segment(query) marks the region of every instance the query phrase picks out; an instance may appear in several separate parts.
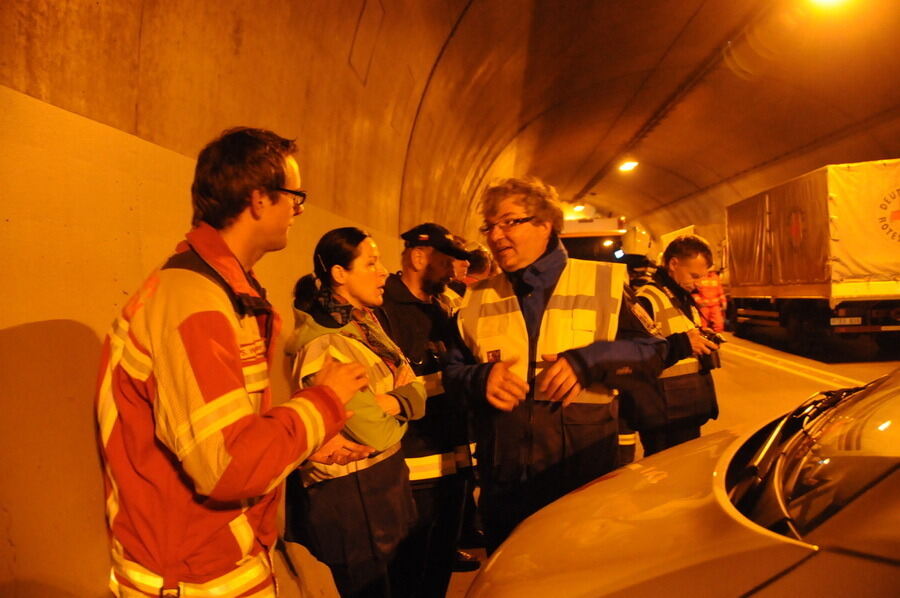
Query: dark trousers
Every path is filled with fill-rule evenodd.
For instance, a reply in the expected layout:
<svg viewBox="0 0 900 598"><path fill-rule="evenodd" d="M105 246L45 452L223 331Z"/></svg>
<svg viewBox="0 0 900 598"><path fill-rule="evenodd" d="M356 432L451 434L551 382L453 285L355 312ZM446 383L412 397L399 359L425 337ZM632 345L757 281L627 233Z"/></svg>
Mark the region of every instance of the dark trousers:
<svg viewBox="0 0 900 598"><path fill-rule="evenodd" d="M517 479L500 479L492 472L481 477L482 487L479 508L484 526L486 547L489 554L498 548L520 522L541 508L598 477L616 468L618 455L618 438L616 420L608 420L602 425L583 427L594 435L594 441L588 445L581 444L582 450L562 457L560 461L540 471L528 466L520 467L524 475Z"/></svg>
<svg viewBox="0 0 900 598"><path fill-rule="evenodd" d="M408 469L401 451L379 463L352 474L329 480L304 488L296 472L288 477L285 509L286 519L285 539L305 545L315 557L329 566L339 593L344 598L391 598L395 595L391 586L390 575L398 546L408 533L416 518L415 504L410 490Z"/></svg>
<svg viewBox="0 0 900 598"><path fill-rule="evenodd" d="M390 573L394 597L425 598L443 598L446 594L453 568L460 530L465 497L468 490L468 479L464 474L456 474L412 483L413 497L416 503L418 518L409 535L400 545Z"/></svg>
<svg viewBox="0 0 900 598"><path fill-rule="evenodd" d="M644 456L648 456L684 442L700 437L700 425L692 425L690 423L683 425L679 425L675 424L652 430L639 432L644 452Z"/></svg>

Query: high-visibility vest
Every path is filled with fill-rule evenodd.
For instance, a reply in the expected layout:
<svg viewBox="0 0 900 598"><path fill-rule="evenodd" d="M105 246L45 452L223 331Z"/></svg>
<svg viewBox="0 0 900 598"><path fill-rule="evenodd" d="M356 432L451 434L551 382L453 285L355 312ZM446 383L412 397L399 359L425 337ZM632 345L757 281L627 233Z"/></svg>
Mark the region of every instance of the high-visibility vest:
<svg viewBox="0 0 900 598"><path fill-rule="evenodd" d="M528 382L529 359L535 360L535 378L550 364L541 357L546 354L557 354L570 349L584 347L598 340L613 340L616 335L623 288L626 280L626 267L620 264L568 259L542 316L535 356L529 356L529 340L525 321L512 285L504 273L478 283L467 293L459 313L458 324L462 339L480 362L494 362L518 359L509 369ZM600 384L587 388L576 401L582 403L609 403L615 394ZM544 395L532 384L535 400L547 400Z"/></svg>
<svg viewBox="0 0 900 598"><path fill-rule="evenodd" d="M357 338L342 333L328 333L314 338L301 347L296 355L293 376L302 388L309 377L321 370L328 355L340 363L359 363L365 367L368 380L367 389L374 395L385 394L395 389L394 374L381 357ZM307 460L299 468L304 486L310 486L320 482L353 474L386 460L398 452L401 446L400 441L408 425L405 421L393 431L396 441L376 455L343 465L336 463L328 464Z"/></svg>
<svg viewBox="0 0 900 598"><path fill-rule="evenodd" d="M653 314L654 320L659 327L663 336L668 336L675 333L685 332L697 328L701 320L698 310L692 304L691 309L692 319L688 318L681 310L674 305L672 292L655 284L651 283L640 287L637 292L638 296L648 298L653 308ZM699 372L700 368L699 362L696 357L692 355L675 363L660 374L660 378L664 378Z"/></svg>
<svg viewBox="0 0 900 598"><path fill-rule="evenodd" d="M452 317L457 312L464 301L464 296L456 292L453 288L446 286L441 294L436 297L438 301Z"/></svg>

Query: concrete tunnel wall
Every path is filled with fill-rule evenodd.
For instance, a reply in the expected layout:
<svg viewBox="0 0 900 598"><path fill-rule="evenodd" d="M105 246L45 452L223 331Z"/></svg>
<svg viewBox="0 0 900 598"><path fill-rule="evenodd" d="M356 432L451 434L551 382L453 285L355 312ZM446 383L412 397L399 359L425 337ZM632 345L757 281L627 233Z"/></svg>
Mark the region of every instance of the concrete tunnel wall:
<svg viewBox="0 0 900 598"><path fill-rule="evenodd" d="M194 161L177 153L0 86L0 180L4 181L4 213L0 249L9 257L2 266L6 283L0 338L0 386L4 391L0 444L4 466L0 482L0 525L6 541L0 544L0 596L103 596L108 567L108 550L104 519L101 471L96 445L92 404L102 341L114 316L147 273L163 261L190 225L190 190ZM331 227L364 224L311 205L294 223L288 249L268 256L255 268L283 319L283 336L291 327L291 289L297 277L311 269L311 255L316 240ZM377 240L391 269L397 267L400 248L394 234L368 228ZM276 402L287 398L288 384L283 363L275 366L272 382Z"/></svg>
<svg viewBox="0 0 900 598"><path fill-rule="evenodd" d="M0 326L0 386L4 391L0 435L3 469L0 478L0 595L14 598L107 596L108 557L100 467L95 442L92 402L102 340L113 317L150 269L161 263L190 226L190 184L195 157L201 146L225 128L239 124L265 127L298 139L303 185L310 195L305 214L295 220L288 249L263 259L256 270L290 331L290 295L295 278L311 269L312 247L322 233L337 226L358 225L372 232L390 269L399 268L398 198L409 131L428 72L459 11L460 2L266 2L249 11L242 1L132 0L114 2L27 0L6 0L0 7L0 174L4 205L0 233L4 287ZM286 398L287 377L275 374L272 381L276 397ZM297 589L284 587L286 597Z"/></svg>

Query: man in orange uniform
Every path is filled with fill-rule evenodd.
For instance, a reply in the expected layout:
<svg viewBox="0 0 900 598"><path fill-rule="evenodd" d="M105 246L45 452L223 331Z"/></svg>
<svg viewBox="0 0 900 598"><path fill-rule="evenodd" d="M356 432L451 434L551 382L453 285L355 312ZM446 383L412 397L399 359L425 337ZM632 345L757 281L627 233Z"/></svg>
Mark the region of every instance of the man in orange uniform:
<svg viewBox="0 0 900 598"><path fill-rule="evenodd" d="M277 537L276 515L282 478L315 451L322 461L344 461L366 455L366 449L335 436L347 417L343 404L366 382L361 365L330 363L317 378L319 385L298 393L282 405L272 408L268 375L280 322L250 268L266 253L284 248L293 218L301 213L304 198L292 142L268 131L242 128L229 130L200 152L192 188L194 225L166 263L150 275L115 320L104 346L96 404L99 437L105 476L107 519L111 538L112 564L110 587L116 596L215 596L221 598L276 596L270 554Z"/></svg>
<svg viewBox="0 0 900 598"><path fill-rule="evenodd" d="M696 302L705 326L716 332L724 332L725 325L724 314L726 313L727 299L717 271L710 269L703 278L697 280L694 294Z"/></svg>

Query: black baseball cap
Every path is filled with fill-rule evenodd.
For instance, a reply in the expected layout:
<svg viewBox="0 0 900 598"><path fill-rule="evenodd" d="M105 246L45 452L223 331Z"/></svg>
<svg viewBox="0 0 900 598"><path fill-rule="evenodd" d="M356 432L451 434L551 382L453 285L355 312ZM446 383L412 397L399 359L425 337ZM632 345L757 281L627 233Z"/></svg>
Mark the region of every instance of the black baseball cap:
<svg viewBox="0 0 900 598"><path fill-rule="evenodd" d="M424 246L431 247L451 257L462 260L468 260L470 254L459 244L454 241L453 236L448 229L438 224L429 222L418 225L403 233L401 237L405 242L405 248Z"/></svg>

